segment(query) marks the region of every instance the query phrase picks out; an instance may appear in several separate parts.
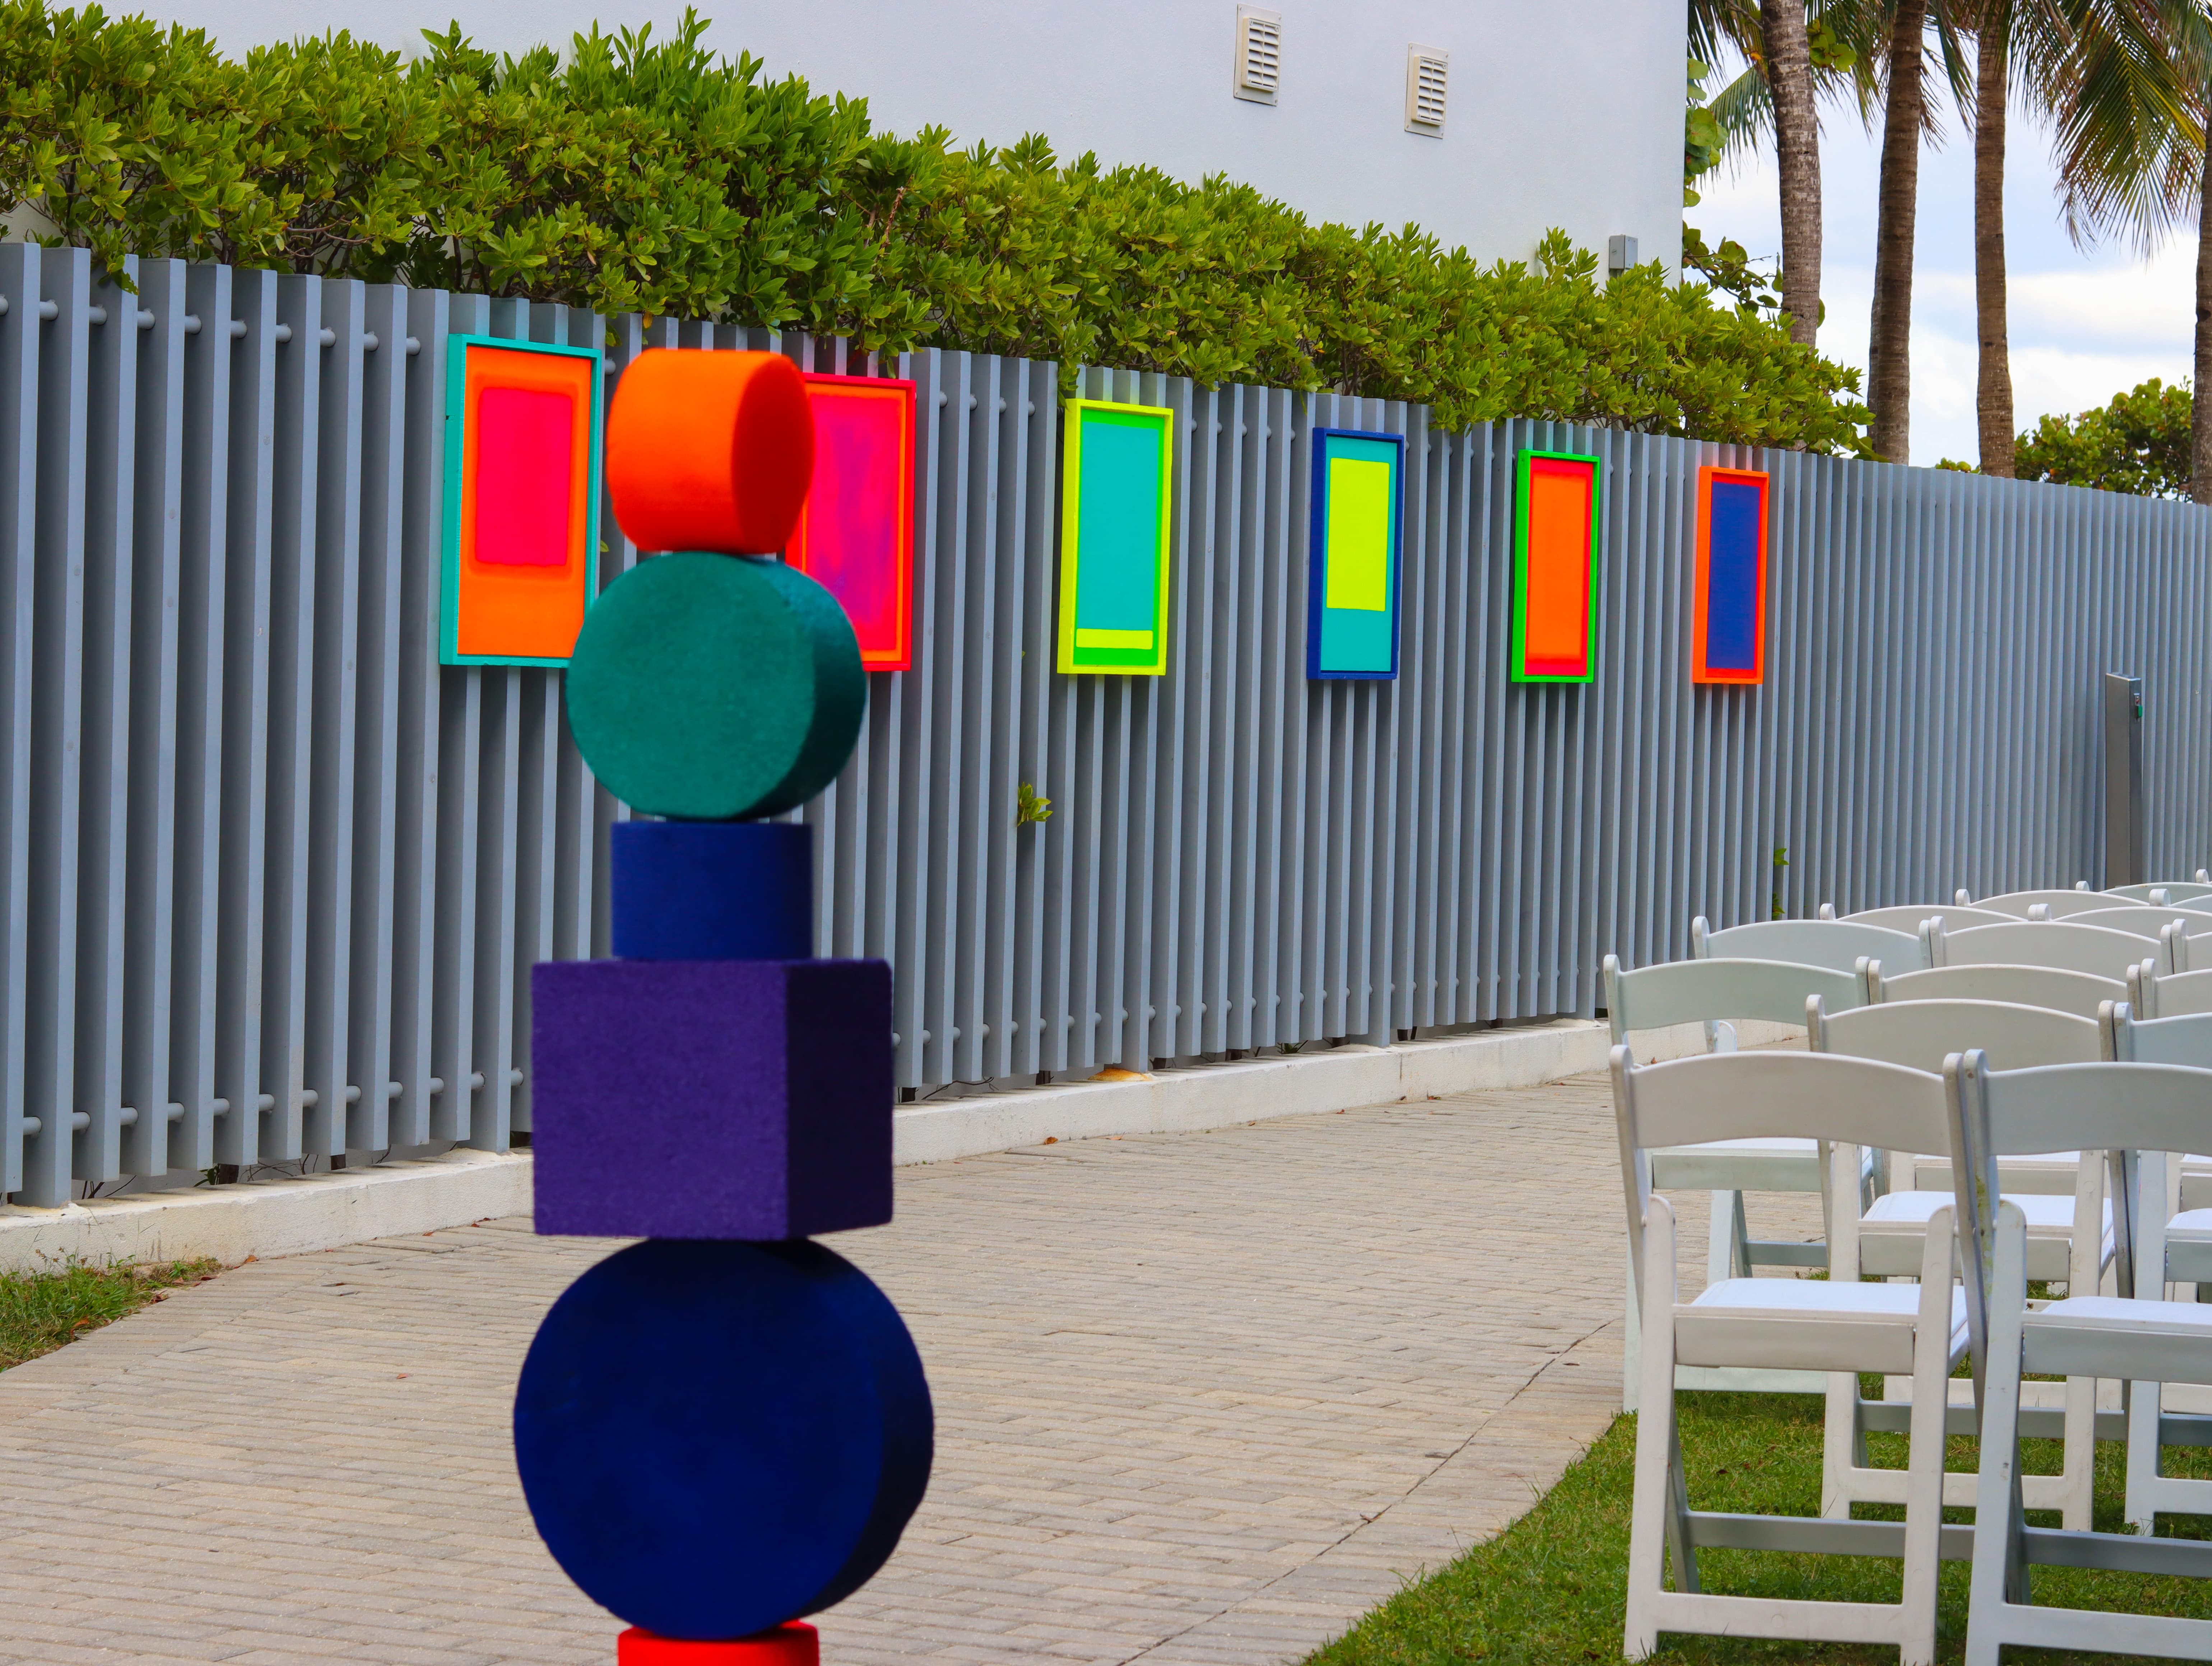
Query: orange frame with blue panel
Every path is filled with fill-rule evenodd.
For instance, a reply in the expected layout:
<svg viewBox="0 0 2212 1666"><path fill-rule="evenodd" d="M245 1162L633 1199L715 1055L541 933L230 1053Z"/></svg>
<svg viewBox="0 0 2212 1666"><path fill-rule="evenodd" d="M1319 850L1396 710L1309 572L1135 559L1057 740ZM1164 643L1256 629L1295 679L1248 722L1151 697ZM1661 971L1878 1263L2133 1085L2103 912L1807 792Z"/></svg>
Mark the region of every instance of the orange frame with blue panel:
<svg viewBox="0 0 2212 1666"><path fill-rule="evenodd" d="M1698 477L1692 654L1692 683L1749 685L1763 683L1767 569L1767 517L1769 477L1764 471L1702 466Z"/></svg>
<svg viewBox="0 0 2212 1666"><path fill-rule="evenodd" d="M440 625L440 661L451 665L566 666L596 587L602 471L601 353L597 350L457 334L448 338L443 503L443 592Z"/></svg>

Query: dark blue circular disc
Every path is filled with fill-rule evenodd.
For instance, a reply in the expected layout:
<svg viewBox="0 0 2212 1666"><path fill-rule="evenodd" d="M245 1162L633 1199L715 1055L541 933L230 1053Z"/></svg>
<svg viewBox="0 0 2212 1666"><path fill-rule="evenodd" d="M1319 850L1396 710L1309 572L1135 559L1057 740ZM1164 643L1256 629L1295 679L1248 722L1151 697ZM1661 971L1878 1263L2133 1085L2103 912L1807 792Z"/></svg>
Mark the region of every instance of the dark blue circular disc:
<svg viewBox="0 0 2212 1666"><path fill-rule="evenodd" d="M933 1452L933 1414L918 1352L891 1302L859 1270L818 1243L648 1240L617 1253L579 1278L548 1313L526 1359L514 1402L514 1445L525 1495L544 1543L579 1588L627 1622L668 1638L699 1640L738 1638L832 1605L863 1584L887 1559L926 1488Z"/></svg>

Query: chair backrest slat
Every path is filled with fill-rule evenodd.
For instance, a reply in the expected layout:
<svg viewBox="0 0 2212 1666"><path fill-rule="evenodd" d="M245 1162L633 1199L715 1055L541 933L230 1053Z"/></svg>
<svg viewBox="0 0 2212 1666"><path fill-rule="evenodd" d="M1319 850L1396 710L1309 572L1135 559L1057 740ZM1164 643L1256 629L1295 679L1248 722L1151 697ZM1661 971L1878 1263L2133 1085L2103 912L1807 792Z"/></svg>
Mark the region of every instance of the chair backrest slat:
<svg viewBox="0 0 2212 1666"><path fill-rule="evenodd" d="M1932 999L1884 1002L1834 1014L1809 1013L1808 1038L1813 1050L1881 1061L1940 1076L1947 1055L1978 1047L1995 1063L2011 1067L2094 1061L2105 1055L2098 1021L2062 1011L1980 1000Z"/></svg>
<svg viewBox="0 0 2212 1666"><path fill-rule="evenodd" d="M2129 967L2160 957L2160 947L2129 933L2058 921L1978 927L1945 935L1942 944L1943 963L1948 965L1990 964L2033 965L2087 973L2124 984Z"/></svg>
<svg viewBox="0 0 2212 1666"><path fill-rule="evenodd" d="M2212 1012L2212 970L2158 976L2139 972L2130 979L2127 999L2137 1015L2162 1018Z"/></svg>
<svg viewBox="0 0 2212 1666"><path fill-rule="evenodd" d="M1802 1026L1807 998L1820 994L1832 1011L1847 1010L1862 1003L1862 987L1857 975L1816 965L1735 958L1668 963L1632 971L1621 970L1616 956L1605 958L1604 981L1612 1037L1617 1043L1632 1031L1696 1022L1758 1020Z"/></svg>
<svg viewBox="0 0 2212 1666"><path fill-rule="evenodd" d="M2201 899L2212 898L2212 886L2191 881L2165 881L2114 887L2101 894L2110 897L2142 903L2152 903L2158 900L2153 893L2163 893L2163 903L2166 905L2195 906Z"/></svg>
<svg viewBox="0 0 2212 1666"><path fill-rule="evenodd" d="M2212 1012L2147 1019L2136 1018L2128 1002L2108 1003L2100 1019L2106 1033L2108 1055L2121 1061L2212 1068Z"/></svg>
<svg viewBox="0 0 2212 1666"><path fill-rule="evenodd" d="M2033 889L1972 899L1961 891L1955 900L1984 909L2002 913L2025 920L2031 907L2039 904L2045 906L2054 919L2088 909L2112 906L2110 898L2104 894L2081 889Z"/></svg>
<svg viewBox="0 0 2212 1666"><path fill-rule="evenodd" d="M1978 1089L1988 1121L1987 1158L1998 1158L2072 1149L2202 1150L2212 1137L2212 1069L2141 1062L2105 1062L2055 1065L2008 1071L1990 1071L1978 1053L1970 1052L1947 1061L1947 1076L1955 1079L1954 1093Z"/></svg>
<svg viewBox="0 0 2212 1666"><path fill-rule="evenodd" d="M1617 1098L1626 1140L1638 1150L1735 1138L1806 1137L1904 1150L1945 1150L1948 1112L1941 1076L1881 1061L1836 1055L1777 1050L1705 1055L1634 1068L1628 1049L1616 1048L1613 1054Z"/></svg>
<svg viewBox="0 0 2212 1666"><path fill-rule="evenodd" d="M2094 909L2067 916L2063 923L2099 927L2126 932L2154 940L2160 939L2165 927L2177 921L2184 922L2187 934L2192 937L2212 932L2212 913L2177 908L2129 905Z"/></svg>
<svg viewBox="0 0 2212 1666"><path fill-rule="evenodd" d="M1931 919L1941 918L1947 931L1959 931L1976 926L2011 923L2021 916L1978 908L1949 904L1919 904L1868 909L1845 916L1838 923L1870 925L1910 933L1917 939L1922 924Z"/></svg>
<svg viewBox="0 0 2212 1666"><path fill-rule="evenodd" d="M2127 986L2119 981L2085 973L2040 966L1991 964L1945 966L1892 978L1884 974L1877 978L1872 998L1883 1003L1943 999L1984 1000L2051 1009L2094 1020L2102 1003L2127 998Z"/></svg>
<svg viewBox="0 0 2212 1666"><path fill-rule="evenodd" d="M1850 973L1860 958L1876 958L1902 972L1926 964L1916 924L1910 931L1852 921L1797 920L1757 921L1715 932L1703 929L1702 917L1693 924L1693 939L1703 941L1701 958L1757 959L1824 967Z"/></svg>

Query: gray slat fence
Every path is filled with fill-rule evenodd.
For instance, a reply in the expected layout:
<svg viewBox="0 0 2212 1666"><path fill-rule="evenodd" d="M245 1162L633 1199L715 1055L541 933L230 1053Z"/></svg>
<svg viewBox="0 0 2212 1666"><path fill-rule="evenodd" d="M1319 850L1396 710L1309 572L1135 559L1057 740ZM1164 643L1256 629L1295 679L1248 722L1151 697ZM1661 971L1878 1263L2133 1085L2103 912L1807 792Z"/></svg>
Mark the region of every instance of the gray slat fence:
<svg viewBox="0 0 2212 1666"><path fill-rule="evenodd" d="M608 346L610 378L647 345L769 348L823 371L909 374L921 388L916 669L878 674L854 763L801 817L818 830L818 948L893 962L899 1082L907 1090L1591 1011L1603 952L1640 964L1686 953L1692 915L1736 921L2099 877L2100 673L2142 673L2153 871L2177 876L2212 860L2206 516L2187 505L1533 422L1437 432L1420 406L1091 369L1082 391L1176 411L1170 674L1159 679L1055 674L1057 367L931 350L882 367L831 340L168 261L135 264L136 298L96 276L85 252L2 245L0 271L0 1192L43 1205L129 1177L319 1162L449 1140L497 1150L530 1127L528 965L605 951L607 826L624 812L598 788L568 736L557 672L441 667L435 635L445 356L453 332ZM1317 426L1383 429L1408 437L1401 678L1393 684L1304 678L1310 434ZM1522 446L1594 451L1604 459L1600 673L1588 688L1516 686L1505 679L1512 459ZM1693 689L1687 668L1696 471L1713 461L1772 471L1767 685ZM605 582L638 559L609 514ZM1016 825L1024 784L1052 800L1048 821Z"/></svg>

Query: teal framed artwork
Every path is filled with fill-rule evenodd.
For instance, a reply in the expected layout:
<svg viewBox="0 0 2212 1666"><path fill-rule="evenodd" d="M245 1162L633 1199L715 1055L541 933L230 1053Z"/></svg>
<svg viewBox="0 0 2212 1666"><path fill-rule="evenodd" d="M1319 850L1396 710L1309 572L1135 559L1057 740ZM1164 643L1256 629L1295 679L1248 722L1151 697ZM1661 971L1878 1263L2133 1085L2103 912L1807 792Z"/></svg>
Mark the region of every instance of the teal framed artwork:
<svg viewBox="0 0 2212 1666"><path fill-rule="evenodd" d="M1398 675L1399 605L1404 441L1401 435L1353 430L1316 429L1313 435L1313 473L1310 552L1307 675L1319 680L1390 680Z"/></svg>
<svg viewBox="0 0 2212 1666"><path fill-rule="evenodd" d="M1078 398L1066 404L1057 669L1063 673L1160 676L1166 672L1170 563L1171 471L1175 414L1169 409Z"/></svg>

